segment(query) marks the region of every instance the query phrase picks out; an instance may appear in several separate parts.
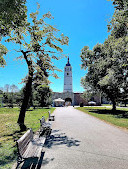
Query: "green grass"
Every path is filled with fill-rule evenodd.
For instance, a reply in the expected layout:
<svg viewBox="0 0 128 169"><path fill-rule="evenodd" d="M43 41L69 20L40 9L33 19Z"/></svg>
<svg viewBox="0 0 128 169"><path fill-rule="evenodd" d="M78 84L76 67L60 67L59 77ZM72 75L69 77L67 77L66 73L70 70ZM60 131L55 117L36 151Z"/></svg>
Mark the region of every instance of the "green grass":
<svg viewBox="0 0 128 169"><path fill-rule="evenodd" d="M102 104L102 106L111 106L112 108L112 104ZM123 104L118 104L119 107L126 106ZM125 105L128 107L128 104Z"/></svg>
<svg viewBox="0 0 128 169"><path fill-rule="evenodd" d="M102 106L113 106L110 104L102 104Z"/></svg>
<svg viewBox="0 0 128 169"><path fill-rule="evenodd" d="M0 169L11 169L12 165L13 164L17 157L16 153L17 151L16 146L16 142L14 142L24 134L24 132L20 132L20 129L18 125L17 126L17 121L19 113L19 108L0 108ZM47 113L50 109L51 113L56 109L54 108L47 109L47 108L45 109L36 109L34 110L30 109L30 110L26 112L25 123L25 124L27 127L28 128L32 128L35 133L40 128L40 124L39 119L43 116L45 116L46 120L48 117L48 113Z"/></svg>
<svg viewBox="0 0 128 169"><path fill-rule="evenodd" d="M117 111L113 113L114 112L110 109L112 108L102 107L77 107L79 108L75 108L82 111L88 114L100 119L112 124L117 126L120 127L124 128L128 130L128 108L117 108Z"/></svg>

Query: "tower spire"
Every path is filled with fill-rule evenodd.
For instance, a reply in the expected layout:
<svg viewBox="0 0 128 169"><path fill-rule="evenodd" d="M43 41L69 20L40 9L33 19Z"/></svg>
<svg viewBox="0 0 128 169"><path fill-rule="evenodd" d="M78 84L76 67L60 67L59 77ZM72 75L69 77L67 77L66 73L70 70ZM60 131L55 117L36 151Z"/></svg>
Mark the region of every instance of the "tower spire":
<svg viewBox="0 0 128 169"><path fill-rule="evenodd" d="M69 57L68 55L68 60L66 66L71 66L69 61Z"/></svg>
<svg viewBox="0 0 128 169"><path fill-rule="evenodd" d="M69 55L68 57L68 65L69 63Z"/></svg>

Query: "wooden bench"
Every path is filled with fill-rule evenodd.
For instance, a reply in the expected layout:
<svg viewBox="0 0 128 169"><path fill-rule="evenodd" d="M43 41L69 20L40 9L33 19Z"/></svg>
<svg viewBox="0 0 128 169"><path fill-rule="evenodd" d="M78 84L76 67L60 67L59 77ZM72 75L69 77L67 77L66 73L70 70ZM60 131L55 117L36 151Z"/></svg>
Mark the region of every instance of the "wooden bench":
<svg viewBox="0 0 128 169"><path fill-rule="evenodd" d="M39 135L42 136L46 136L44 137L50 136L52 129L51 128L51 124L50 123L46 123L44 116L42 116L42 118L40 120L40 130Z"/></svg>
<svg viewBox="0 0 128 169"><path fill-rule="evenodd" d="M29 129L21 138L17 140L16 145L17 143L18 155L18 163L20 163L24 161L26 159L32 157L32 158L36 157L40 157L43 147L44 141L45 143L45 138L41 137L43 138L39 138L39 136L38 136L34 138L33 137L33 133L32 129Z"/></svg>
<svg viewBox="0 0 128 169"><path fill-rule="evenodd" d="M55 121L55 116L53 115L51 115L50 111L48 111L49 117L49 121Z"/></svg>

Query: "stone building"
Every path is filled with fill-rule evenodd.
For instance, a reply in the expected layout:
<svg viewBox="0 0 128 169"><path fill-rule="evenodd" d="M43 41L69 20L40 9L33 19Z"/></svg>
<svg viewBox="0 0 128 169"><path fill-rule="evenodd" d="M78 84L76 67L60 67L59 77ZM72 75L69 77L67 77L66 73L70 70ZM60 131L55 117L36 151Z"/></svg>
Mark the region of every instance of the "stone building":
<svg viewBox="0 0 128 169"><path fill-rule="evenodd" d="M68 59L66 66L64 68L64 85L63 92L53 92L53 105L56 106L59 104L54 100L59 99L61 99L65 101L64 103L58 105L61 106L65 106L63 105L67 106L70 105L74 106L76 105L80 105L80 103L83 103L83 105L88 105L88 101L86 100L82 97L83 93L79 93L73 92L72 76L72 67L69 61L69 56ZM95 101L97 104L98 106L100 103L100 97L94 96L94 100L92 101Z"/></svg>

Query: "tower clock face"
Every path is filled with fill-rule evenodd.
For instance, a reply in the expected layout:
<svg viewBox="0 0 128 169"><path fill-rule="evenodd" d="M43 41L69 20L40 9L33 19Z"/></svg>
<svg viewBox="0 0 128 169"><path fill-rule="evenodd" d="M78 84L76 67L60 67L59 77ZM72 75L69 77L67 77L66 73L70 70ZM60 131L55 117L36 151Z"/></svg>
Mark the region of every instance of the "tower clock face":
<svg viewBox="0 0 128 169"><path fill-rule="evenodd" d="M66 74L69 75L69 73Z"/></svg>

